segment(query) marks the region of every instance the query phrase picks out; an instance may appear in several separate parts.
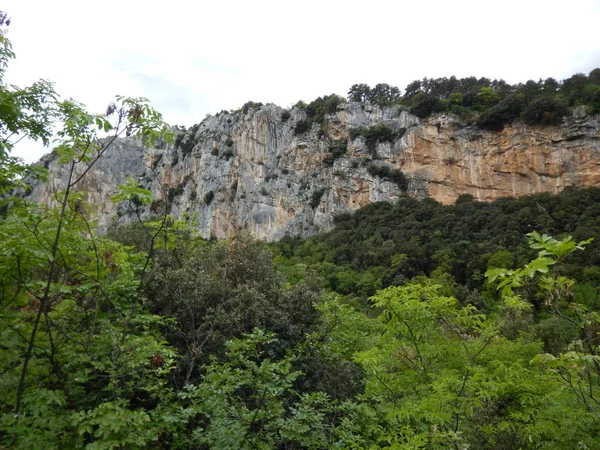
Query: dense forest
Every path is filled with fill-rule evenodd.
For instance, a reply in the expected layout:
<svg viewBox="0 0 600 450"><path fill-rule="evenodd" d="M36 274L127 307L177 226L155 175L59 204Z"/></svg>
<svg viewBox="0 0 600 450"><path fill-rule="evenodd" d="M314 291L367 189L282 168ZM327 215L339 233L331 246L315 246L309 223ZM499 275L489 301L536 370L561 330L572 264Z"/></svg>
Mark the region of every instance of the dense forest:
<svg viewBox="0 0 600 450"><path fill-rule="evenodd" d="M91 220L95 209L76 188L84 176L120 136L135 136L149 144L173 141L173 132L145 99L118 97L103 114L92 114L73 100L62 100L47 81L20 88L3 83L3 75L14 54L6 36L7 16L0 15L0 319L0 447L31 449L535 449L598 448L600 444L600 366L599 329L600 250L596 241L600 225L600 189L591 189L482 203L464 195L452 206L405 197L394 204L376 203L352 215L338 216L334 230L305 240L288 238L268 246L242 234L228 241L206 242L186 223L169 217L167 208L153 219L112 228L106 236L98 236ZM57 208L30 203L15 195L33 178L44 179L44 167L26 165L11 152L22 135L48 143L54 138L56 158L67 168L66 189L56 194ZM134 214L153 201L152 193L131 180L113 199ZM564 81L553 90L561 102L593 108L596 70L586 78L582 91L594 94L584 100L568 97ZM445 100L445 93L436 93L421 83L415 94ZM511 86L487 112L521 91ZM379 102L374 88L354 100ZM306 115L319 119L325 109Z"/></svg>

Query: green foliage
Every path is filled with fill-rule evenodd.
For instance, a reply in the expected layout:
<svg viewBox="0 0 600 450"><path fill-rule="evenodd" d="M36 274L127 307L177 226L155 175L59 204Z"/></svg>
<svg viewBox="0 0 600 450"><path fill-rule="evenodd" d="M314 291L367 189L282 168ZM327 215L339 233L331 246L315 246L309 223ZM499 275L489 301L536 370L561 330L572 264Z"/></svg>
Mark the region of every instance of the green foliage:
<svg viewBox="0 0 600 450"><path fill-rule="evenodd" d="M368 128L363 127L352 129L350 131L350 139L354 140L359 137L363 137L367 146L371 153L375 153L377 144L384 142L388 142L392 143L403 135L406 130L402 128L397 130L393 129L384 124L380 123Z"/></svg>
<svg viewBox="0 0 600 450"><path fill-rule="evenodd" d="M408 106L411 113L423 119L438 112L446 112L468 120L473 120L482 128L493 130L500 130L507 124L519 119L531 124L558 124L568 112L567 106L585 105L589 114L596 114L600 109L600 81L597 73L599 69L594 69L589 75L576 74L560 83L552 78L536 81L529 80L525 83L511 85L502 80L470 77L458 79L453 76L449 78L426 78L412 82L406 87L404 96L400 96L398 88L384 84L379 84L373 89L366 84L354 84L347 93L351 101L381 105L402 104Z"/></svg>
<svg viewBox="0 0 600 450"><path fill-rule="evenodd" d="M502 130L505 124L509 123L519 117L526 102L526 97L522 94L511 94L499 102L498 104L481 114L477 122L478 126L485 129L496 130Z"/></svg>
<svg viewBox="0 0 600 450"><path fill-rule="evenodd" d="M103 444L93 448L104 448L113 440L140 447L148 440L148 434L134 432L145 413L137 411L140 406L157 398L174 361L175 352L166 345L158 330L166 321L148 313L137 297L139 278L146 259L115 242L96 238L76 203L82 201L76 197L71 200L68 212L62 217L58 211L27 205L11 210L1 223L0 271L4 281L0 295L3 305L0 331L4 344L0 365L4 370L2 389L12 394L3 398L0 407L3 415L0 423L3 446L9 445L16 434L19 445L56 448L86 442L88 433ZM19 414L14 414L14 402L18 400L22 364L38 315L42 318L35 339L35 351L29 357ZM62 224L61 239L56 253L46 245L60 220ZM151 359L160 354L161 365L152 369ZM132 419L124 424L117 414ZM31 226L39 220L44 226ZM52 272L52 283L46 281Z"/></svg>
<svg viewBox="0 0 600 450"><path fill-rule="evenodd" d="M214 198L214 192L211 190L205 194L205 195L203 200L205 205L209 206L212 202Z"/></svg>
<svg viewBox="0 0 600 450"><path fill-rule="evenodd" d="M443 104L440 99L432 95L429 95L422 92L418 92L412 99L411 102L410 113L415 115L421 118L425 118L434 113L439 112L443 110Z"/></svg>
<svg viewBox="0 0 600 450"><path fill-rule="evenodd" d="M184 157L190 154L197 143L195 136L197 131L198 131L199 125L196 124L187 131L183 130L178 133L175 139L174 145L176 149L179 149Z"/></svg>
<svg viewBox="0 0 600 450"><path fill-rule="evenodd" d="M347 150L348 142L344 140L345 141L337 141L330 145L328 149L328 155L324 158L323 163L326 167L332 167L335 161L336 160L346 154Z"/></svg>
<svg viewBox="0 0 600 450"><path fill-rule="evenodd" d="M199 239L184 222L174 222L165 211L158 219L115 228L106 238L97 237L79 181L120 135L134 135L151 145L169 138L170 130L144 99L119 98L104 114L92 115L76 102L35 103L21 118L38 108L60 119L56 156L69 172L66 190L57 194L58 210L20 202L7 203L0 219L0 392L0 448L174 449L203 448L242 449L416 449L534 449L597 448L600 444L600 375L598 295L600 252L590 237L599 234L600 191L592 189L481 204L465 197L452 206L402 197L396 204L380 203L337 218L335 230L303 241L287 238L272 246L286 282L263 244L243 237L211 244ZM442 98L446 108L480 108L503 98L487 111L506 107L512 88L497 80L450 78L410 83L406 96L419 103L424 95ZM545 110L538 94L559 93L573 105L586 101L590 84L600 74L574 76L562 85L552 80L520 86L518 95L528 109ZM140 205L159 204L136 181L128 180L112 200L137 212ZM370 145L397 139L400 132L381 126L353 131ZM320 121L338 105L331 95L305 106L310 121ZM0 155L7 187L22 175L6 151ZM368 169L373 176L405 183L402 173L372 164ZM16 108L12 91L1 85L0 113ZM0 75L13 52L1 33ZM317 208L327 188L312 192L311 205ZM345 153L347 142L332 144L331 156ZM169 202L182 193L182 187L165 191ZM378 85L383 101L396 94ZM323 285L344 295L323 293ZM551 238L568 231L574 237Z"/></svg>
<svg viewBox="0 0 600 450"><path fill-rule="evenodd" d="M329 114L334 114L337 110L338 105L345 102L345 98L332 94L331 95L320 97L312 101L306 106L305 111L309 120L315 123L324 124L325 116Z"/></svg>
<svg viewBox="0 0 600 450"><path fill-rule="evenodd" d="M404 174L400 170L387 166L381 165L377 165L372 163L367 166L367 170L370 175L380 178L384 180L392 182L398 185L399 189L404 192L406 192L408 188L408 182Z"/></svg>
<svg viewBox="0 0 600 450"><path fill-rule="evenodd" d="M307 118L297 122L294 130L294 134L302 134L312 129L313 124L317 123L323 126L327 115L334 114L337 110L338 105L345 102L345 98L332 94L331 95L320 97L307 104L300 101L295 106L305 111Z"/></svg>
<svg viewBox="0 0 600 450"><path fill-rule="evenodd" d="M357 102L375 104L381 106L387 106L395 103L399 101L401 97L400 89L398 87L383 83L379 83L374 88L370 88L367 84L356 84L352 86L348 92L348 97L350 101Z"/></svg>
<svg viewBox="0 0 600 450"><path fill-rule="evenodd" d="M311 199L309 205L310 203L311 208L315 209L320 205L322 197L328 189L327 187L323 187L319 189L318 189L311 194Z"/></svg>
<svg viewBox="0 0 600 450"><path fill-rule="evenodd" d="M373 204L354 213L338 216L332 231L304 240L291 240L275 246L276 252L285 246L287 257L279 261L285 270L295 274L295 264L303 264L319 273L327 263L334 268L323 272L327 287L342 293L364 299L363 289L359 287L358 280L368 273L382 287L401 284L417 276L432 276L438 268L450 276L453 284L459 286L460 290L450 292L462 302L472 303L488 312L497 301L497 293L484 285L484 274L489 267L508 267L502 263L510 262L509 269L524 264L533 254L522 235L538 230L557 235L569 232L578 241L600 234L599 215L600 189L568 190L557 196L543 194L515 199L506 198L491 202L459 202L455 205L442 205L429 199L421 200L401 198L395 204L383 203ZM584 268L600 264L600 248L598 242L591 242L584 255L572 254L569 263L562 269L582 283L591 283L584 276ZM452 286L446 279L443 284Z"/></svg>
<svg viewBox="0 0 600 450"><path fill-rule="evenodd" d="M475 99L474 104L475 109L482 111L490 108L497 104L501 99L500 95L496 90L491 87L482 87L479 91Z"/></svg>
<svg viewBox="0 0 600 450"><path fill-rule="evenodd" d="M502 290L502 300L508 304L517 302L522 305L525 301L517 290L522 292L528 286L535 285L547 311L560 321L564 321L575 327L572 331L578 331L571 336L571 344L562 348L554 348L555 354L539 354L531 360L531 364L536 365L564 386L573 399L581 404L586 412L581 412L583 418L587 414L598 420L600 411L596 399L598 395L598 380L600 380L600 359L596 333L597 328L600 324L600 317L597 312L581 304L572 301L572 291L575 281L561 274L560 269L565 263L565 258L578 250L582 250L591 243L592 239L576 242L569 236L560 240L535 232L528 234L531 248L539 250L538 256L522 268L514 270L492 269L485 273L491 283L497 282L497 289Z"/></svg>
<svg viewBox="0 0 600 450"><path fill-rule="evenodd" d="M596 429L592 416L585 413L578 403L561 392L556 381L530 363L540 352L539 344L525 340L510 341L500 335L494 323L471 306L460 307L455 299L440 295L440 286L426 284L387 288L372 299L375 307L383 312L379 317L380 328L370 349L357 353L356 357L367 373L366 396L379 399L375 407L383 412L384 441L377 444L381 447L408 448L536 448L540 445L558 449L575 446L580 442L594 445L582 427L577 426L570 414L577 410L579 418L589 427Z"/></svg>
<svg viewBox="0 0 600 450"><path fill-rule="evenodd" d="M310 130L312 126L312 122L304 119L297 122L294 129L294 133L295 135L302 134Z"/></svg>
<svg viewBox="0 0 600 450"><path fill-rule="evenodd" d="M248 101L242 106L241 110L243 114L247 114L250 110L257 109L258 109L263 106L263 103L259 102Z"/></svg>
<svg viewBox="0 0 600 450"><path fill-rule="evenodd" d="M147 205L151 204L153 200L153 196L152 192L139 186L139 183L132 179L129 179L126 184L119 185L119 193L111 198L112 201L117 203L127 201L131 201L139 205Z"/></svg>
<svg viewBox="0 0 600 450"><path fill-rule="evenodd" d="M0 196L5 195L16 188L27 188L24 177L44 178L46 173L45 169L35 166L27 166L20 158L9 155L13 148L23 137L42 142L47 146L52 136L52 122L58 113L56 104L57 96L51 83L42 79L23 89L13 85L9 86L4 83L4 74L9 62L15 57L11 43L6 36L10 20L5 12L0 12Z"/></svg>
<svg viewBox="0 0 600 450"><path fill-rule="evenodd" d="M561 122L562 118L567 114L567 106L556 98L550 97L538 97L527 105L522 112L522 116L524 121L529 124L555 125Z"/></svg>

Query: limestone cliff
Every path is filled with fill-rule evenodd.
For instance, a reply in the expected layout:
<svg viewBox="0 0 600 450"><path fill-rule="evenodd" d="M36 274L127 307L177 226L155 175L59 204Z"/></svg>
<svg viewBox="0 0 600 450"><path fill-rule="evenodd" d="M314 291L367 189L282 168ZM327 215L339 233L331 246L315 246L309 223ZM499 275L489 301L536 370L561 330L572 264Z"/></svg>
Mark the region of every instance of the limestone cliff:
<svg viewBox="0 0 600 450"><path fill-rule="evenodd" d="M98 206L97 225L103 230L116 215L123 222L133 219L126 209L113 204L109 199L127 178L138 179L141 186L153 189L156 202L142 213L145 218L168 205L172 215L179 218L188 213L204 237L225 238L244 228L259 239L276 240L286 235L305 236L332 228L334 215L355 210L375 201L392 201L405 194L397 176L401 170L408 182L407 195L429 196L443 203L452 203L460 194L470 194L480 200L545 192L556 193L569 186L600 186L600 116L587 116L578 110L558 127L531 127L517 123L499 132L485 131L447 116L434 116L421 120L396 106L385 108L346 102L339 106L336 113L328 116L322 127L316 123L307 131L296 134L296 125L307 117L302 109L293 108L289 111L273 105L236 113L222 113L209 117L179 136L173 144L149 148L130 138L119 140L86 176L79 188L88 192L89 200ZM64 186L65 169L58 166L51 155L41 160L50 170L50 183L34 186L31 195L34 200L51 203L52 193ZM351 130L365 129L382 124L394 131L394 139L366 142L365 136Z"/></svg>

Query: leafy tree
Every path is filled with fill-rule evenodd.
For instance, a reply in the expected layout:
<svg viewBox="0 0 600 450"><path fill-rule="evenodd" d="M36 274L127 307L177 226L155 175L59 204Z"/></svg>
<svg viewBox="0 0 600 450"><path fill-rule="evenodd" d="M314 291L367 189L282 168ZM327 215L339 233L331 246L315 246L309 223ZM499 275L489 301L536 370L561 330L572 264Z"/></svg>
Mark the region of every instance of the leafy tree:
<svg viewBox="0 0 600 450"><path fill-rule="evenodd" d="M3 446L42 448L78 446L97 440L108 446L111 441L131 448L142 447L151 439L146 414L139 408L156 401L164 376L171 370L174 354L156 331L162 319L148 314L140 303L139 288L148 259L132 253L113 242L97 238L87 218L84 194L75 192L77 185L120 135L135 135L150 144L170 134L160 115L144 99L118 98L104 114L92 115L74 101L58 101L49 84L41 83L24 90L2 87L0 101L2 141L0 156L4 187L23 176L23 164L7 154L15 143L10 140L17 132L47 142L50 137L50 119L58 119L62 125L57 134L59 143L55 150L59 163L68 164L68 178L64 191L58 193L59 209L49 209L21 202L10 204L0 222L0 257L2 317L0 330L4 343L0 364L3 371L3 389L9 393L0 403L0 437ZM124 195L142 202L151 200L134 186L126 186ZM9 42L2 32L2 68L12 55ZM98 140L99 132L109 133L109 138Z"/></svg>
<svg viewBox="0 0 600 450"><path fill-rule="evenodd" d="M420 80L416 80L407 85L407 86L405 90L404 98L407 100L411 101L415 95L417 95L422 89L422 83Z"/></svg>
<svg viewBox="0 0 600 450"><path fill-rule="evenodd" d="M522 113L523 120L529 124L533 124L554 125L560 123L562 119L567 113L567 107L559 100L553 97L538 97L526 106Z"/></svg>
<svg viewBox="0 0 600 450"><path fill-rule="evenodd" d="M517 94L511 94L492 107L481 114L477 122L478 126L485 129L496 130L502 130L505 124L509 123L519 117L526 102L525 94L519 93Z"/></svg>
<svg viewBox="0 0 600 450"><path fill-rule="evenodd" d="M501 336L495 324L472 306L460 307L456 299L440 295L440 286L425 284L389 288L380 292L373 298L374 306L383 311L379 319L381 330L371 348L356 355L367 374L367 396L377 399L376 407L385 411L384 437L378 445L384 448L538 448L541 444L551 448L573 447L579 443L594 445L594 439L588 437L586 430L597 428L589 414L583 413L577 403L564 394L550 376L529 363L541 350L539 344L522 339L511 341ZM572 413L585 423L583 427L576 425Z"/></svg>
<svg viewBox="0 0 600 450"><path fill-rule="evenodd" d="M384 83L379 83L371 90L370 97L370 102L378 105L383 106L390 105L398 101L400 97L400 90L396 86L392 86L388 84Z"/></svg>
<svg viewBox="0 0 600 450"><path fill-rule="evenodd" d="M399 88L385 83L379 83L374 87L372 88L363 83L364 84L356 84L352 86L348 92L349 100L357 102L375 104L381 106L385 106L393 104L401 98L401 94Z"/></svg>
<svg viewBox="0 0 600 450"><path fill-rule="evenodd" d="M539 250L538 256L524 267L515 270L491 269L485 274L492 282L498 280L497 289L502 290L502 298L510 307L521 309L530 307L517 291L531 283L535 283L539 289L539 295L542 296L544 308L551 314L574 325L579 333L565 350L558 355L540 354L531 361L540 365L564 384L568 390L585 408L595 418L596 427L600 418L598 383L600 376L599 344L596 330L600 323L600 318L594 309L589 309L584 305L572 301L572 291L575 281L561 274L560 269L566 257L590 244L592 239L576 242L569 236L559 241L547 235L534 232L529 234L531 248Z"/></svg>
<svg viewBox="0 0 600 450"><path fill-rule="evenodd" d="M476 97L474 104L475 109L482 111L488 109L497 104L500 100L500 96L496 90L491 87L482 87L479 91Z"/></svg>
<svg viewBox="0 0 600 450"><path fill-rule="evenodd" d="M354 102L367 103L371 100L371 88L365 83L360 84L354 84L349 90L347 95L350 101Z"/></svg>
<svg viewBox="0 0 600 450"><path fill-rule="evenodd" d="M443 111L443 105L441 101L437 97L423 93L424 92L419 92L412 98L411 103L410 112L415 115L421 118L426 118L433 113Z"/></svg>
<svg viewBox="0 0 600 450"><path fill-rule="evenodd" d="M30 86L23 88L4 84L4 75L9 62L15 57L11 43L6 36L10 20L5 12L0 11L0 196L5 194L17 187L26 187L23 178L29 176L44 177L44 172L39 166L27 166L21 159L10 154L15 144L24 138L42 141L46 146L49 142L51 137L51 123L57 112L55 105L57 97L52 84L43 80L38 81Z"/></svg>

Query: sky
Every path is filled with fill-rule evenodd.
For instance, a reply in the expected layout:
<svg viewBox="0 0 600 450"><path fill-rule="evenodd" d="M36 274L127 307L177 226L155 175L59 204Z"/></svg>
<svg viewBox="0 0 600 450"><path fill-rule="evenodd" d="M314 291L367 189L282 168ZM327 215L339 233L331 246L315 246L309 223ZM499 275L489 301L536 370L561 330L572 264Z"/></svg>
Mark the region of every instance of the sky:
<svg viewBox="0 0 600 450"><path fill-rule="evenodd" d="M41 78L52 81L62 98L73 98L86 105L91 112L102 112L116 95L147 97L170 124L190 126L201 121L206 115L240 107L249 100L286 107L333 93L344 95L354 83L387 83L403 88L413 80L428 77L470 76L500 78L512 83L548 78L564 79L577 72L587 73L600 65L600 0L506 0L493 2L464 0L395 1L279 0L172 0L168 1L106 0L96 2L81 0L4 0L2 7L12 19L8 34L18 58L10 63L4 82L23 87ZM12 153L32 163L48 150L38 144L22 141Z"/></svg>

